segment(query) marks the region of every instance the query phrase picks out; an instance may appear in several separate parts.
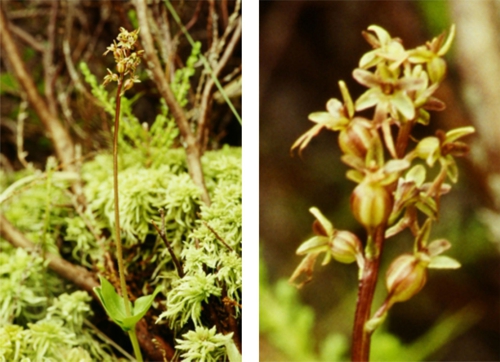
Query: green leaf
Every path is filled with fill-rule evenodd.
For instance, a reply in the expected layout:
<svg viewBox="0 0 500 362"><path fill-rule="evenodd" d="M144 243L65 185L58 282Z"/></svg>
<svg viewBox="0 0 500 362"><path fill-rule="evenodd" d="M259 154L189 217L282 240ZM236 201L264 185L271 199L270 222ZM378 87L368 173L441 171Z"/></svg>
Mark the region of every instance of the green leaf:
<svg viewBox="0 0 500 362"><path fill-rule="evenodd" d="M132 311L132 317L125 317L123 320L123 324L122 329L129 330L133 328L147 312L153 303L154 299L161 289L159 285L152 294L147 296L143 296L137 299L134 304Z"/></svg>
<svg viewBox="0 0 500 362"><path fill-rule="evenodd" d="M119 295L117 293L111 283L104 277L100 276L101 287L93 288L99 298L109 317L118 325L123 328L122 323L123 320L126 316L125 306L123 298Z"/></svg>
<svg viewBox="0 0 500 362"><path fill-rule="evenodd" d="M226 351L228 357L230 362L241 362L242 360L242 356L240 352L238 350L233 340L232 339L225 343Z"/></svg>
<svg viewBox="0 0 500 362"><path fill-rule="evenodd" d="M125 331L131 330L146 313L160 290L160 286L156 288L153 294L141 297L136 300L134 305L131 309L132 316L127 317L125 306L125 302L122 296L118 295L112 284L104 277L100 276L101 286L94 288L94 290L99 298L109 317Z"/></svg>

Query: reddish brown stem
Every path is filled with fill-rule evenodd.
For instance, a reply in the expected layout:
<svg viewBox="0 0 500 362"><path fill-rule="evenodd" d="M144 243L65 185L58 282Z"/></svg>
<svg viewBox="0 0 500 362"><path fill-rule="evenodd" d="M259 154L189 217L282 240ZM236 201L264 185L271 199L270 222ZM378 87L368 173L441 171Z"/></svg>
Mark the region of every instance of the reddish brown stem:
<svg viewBox="0 0 500 362"><path fill-rule="evenodd" d="M119 266L120 282L121 289L125 304L125 308L127 316L131 316L131 312L125 277L125 269L123 261L123 254L120 231L119 204L118 175L118 139L120 115L121 95L123 84L123 75L120 75L118 82L115 115L114 126L113 149L113 178L114 200L115 232L115 240L118 265Z"/></svg>
<svg viewBox="0 0 500 362"><path fill-rule="evenodd" d="M354 322L352 344L352 350L351 354L353 362L360 362L369 361L370 343L371 333L365 329L365 323L369 320L371 312L371 307L377 282L381 254L384 237L385 226L380 226L374 233L374 239L370 242L374 243L375 250L374 254L366 258L361 279L359 283L358 297Z"/></svg>

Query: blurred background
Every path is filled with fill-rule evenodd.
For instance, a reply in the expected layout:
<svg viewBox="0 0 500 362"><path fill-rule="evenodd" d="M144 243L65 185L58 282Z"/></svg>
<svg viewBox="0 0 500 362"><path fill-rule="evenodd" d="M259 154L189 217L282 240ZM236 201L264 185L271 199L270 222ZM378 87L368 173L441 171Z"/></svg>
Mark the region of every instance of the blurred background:
<svg viewBox="0 0 500 362"><path fill-rule="evenodd" d="M345 80L354 100L365 90L351 76L362 54L371 49L360 33L373 23L382 26L394 37L400 37L407 49L419 46L456 24L457 34L451 50L446 57L449 66L447 78L435 95L448 105L444 112L431 112L431 126L415 128L417 139L433 134L437 128L445 130L472 124L478 132L465 140L472 146L469 157L458 159L460 174L458 183L442 200L440 221L433 226L431 239L446 238L454 245L446 254L463 263L459 270L431 270L425 288L409 301L394 306L382 328L375 333L372 342L372 360L383 360L500 361L500 102L498 95L500 80L500 1L264 1L260 2L260 238L261 253L260 324L260 356L262 361L348 360L357 289L357 267L333 262L324 267L316 266L313 280L299 291L288 285L287 280L301 260L295 253L296 248L311 235L313 218L308 209L315 205L340 229L347 229L363 236L362 230L350 213L349 196L355 184L345 178L347 167L341 161L335 133L325 131L313 140L300 157L291 157L289 150L294 141L314 124L307 120L308 113L324 110L327 99L341 97L337 82ZM401 253L410 251L413 242L408 231L386 242L381 269L382 277L391 260ZM381 277L373 304L373 312L381 305L386 293Z"/></svg>

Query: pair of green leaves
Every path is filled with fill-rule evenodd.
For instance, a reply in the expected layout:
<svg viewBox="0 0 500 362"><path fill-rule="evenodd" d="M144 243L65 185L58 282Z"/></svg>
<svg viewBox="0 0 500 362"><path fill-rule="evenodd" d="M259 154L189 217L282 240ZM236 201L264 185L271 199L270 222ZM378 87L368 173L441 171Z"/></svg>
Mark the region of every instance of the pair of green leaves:
<svg viewBox="0 0 500 362"><path fill-rule="evenodd" d="M94 288L95 293L96 293L110 318L125 331L132 330L139 321L146 313L149 309L156 296L161 289L159 285L152 294L147 296L143 296L137 299L131 306L131 316L127 316L124 299L115 290L112 284L105 278L101 276L100 278L101 286Z"/></svg>

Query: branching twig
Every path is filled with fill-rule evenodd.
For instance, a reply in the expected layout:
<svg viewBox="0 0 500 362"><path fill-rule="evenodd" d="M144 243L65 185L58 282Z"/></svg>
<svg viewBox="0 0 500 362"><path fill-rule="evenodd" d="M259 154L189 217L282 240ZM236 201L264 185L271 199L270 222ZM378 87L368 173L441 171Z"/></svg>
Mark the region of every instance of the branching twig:
<svg viewBox="0 0 500 362"><path fill-rule="evenodd" d="M210 225L206 222L202 220L203 224L212 232L221 243L231 251L234 251L234 249L226 243Z"/></svg>
<svg viewBox="0 0 500 362"><path fill-rule="evenodd" d="M177 272L180 278L183 278L185 274L184 273L183 269L170 244L167 239L165 234L160 229L152 219L151 222L154 227L157 231L159 235L164 242L169 252L176 267Z"/></svg>
<svg viewBox="0 0 500 362"><path fill-rule="evenodd" d="M53 142L57 156L66 170L73 170L74 149L72 141L69 134L54 114L49 109L43 99L38 92L34 81L28 73L23 62L18 49L14 42L3 7L0 7L0 32L3 50L2 56L8 59L15 75L20 85L24 88L28 100L34 109L43 124L47 130ZM83 201L83 196L80 184L76 183L73 186L73 190Z"/></svg>
<svg viewBox="0 0 500 362"><path fill-rule="evenodd" d="M21 28L18 27L12 24L10 24L10 28L13 34L17 36L35 50L41 53L43 53L45 50L41 42L36 39L30 34Z"/></svg>
<svg viewBox="0 0 500 362"><path fill-rule="evenodd" d="M45 94L50 112L55 116L57 115L57 104L54 93L55 77L55 68L53 63L56 38L56 27L58 7L58 2L52 2L47 31L47 45L42 57L44 73L44 84Z"/></svg>
<svg viewBox="0 0 500 362"><path fill-rule="evenodd" d="M199 126L198 138L198 142L203 146L206 142L206 134L205 130L208 117L208 107L212 90L215 83L214 78L218 76L228 61L233 52L235 47L239 40L241 36L242 26L241 19L238 19L236 28L230 41L216 67L213 71L212 77L208 79L205 85L201 102L200 111Z"/></svg>
<svg viewBox="0 0 500 362"><path fill-rule="evenodd" d="M210 200L204 179L201 162L201 151L195 136L192 132L189 123L183 110L177 101L167 81L159 60L157 56L148 22L147 11L147 4L145 0L135 0L135 4L137 11L137 15L141 31L140 33L144 49L148 67L152 73L161 95L165 100L176 122L185 145L187 162L190 175L194 183L202 190L202 199L205 204L210 205Z"/></svg>
<svg viewBox="0 0 500 362"><path fill-rule="evenodd" d="M51 253L48 252L44 254L49 263L49 268L65 279L71 282L81 289L85 290L95 296L93 289L99 285L91 273L84 268L73 264ZM15 247L22 248L28 250L35 250L36 246L30 241L6 219L4 215L0 213L0 235Z"/></svg>

